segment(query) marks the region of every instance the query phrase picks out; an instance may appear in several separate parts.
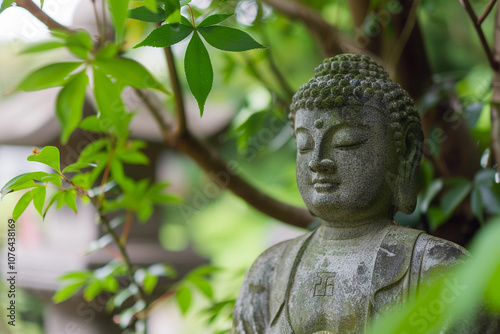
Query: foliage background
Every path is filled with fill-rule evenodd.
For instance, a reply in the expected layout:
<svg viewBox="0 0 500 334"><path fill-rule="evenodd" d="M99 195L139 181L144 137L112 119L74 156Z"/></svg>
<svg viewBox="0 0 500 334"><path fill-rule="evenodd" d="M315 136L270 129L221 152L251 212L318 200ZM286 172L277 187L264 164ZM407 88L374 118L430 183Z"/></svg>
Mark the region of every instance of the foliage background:
<svg viewBox="0 0 500 334"><path fill-rule="evenodd" d="M179 152L172 159L188 174L181 203L162 209L162 222L158 232L160 241L167 250L176 251L191 245L214 266L225 268L214 272L210 269L184 284L159 287L177 299L181 308L187 310L188 323L198 322L208 332L224 331L230 324L227 319L244 271L261 251L269 246L272 234L282 233L280 219L291 225L306 227L313 221L306 211L258 199L262 193L286 203L304 208L296 189L294 171L295 145L285 117L292 93L310 77L323 57L348 52L368 54L387 69L393 78L408 90L419 106L426 138L419 187L419 202L416 212L410 216L396 215L396 221L467 246L479 230L494 223L484 223L500 212L500 191L496 151L500 145L495 86L491 84L498 73L497 50L500 44L494 34L497 6L494 1L469 1L477 16L491 6L479 30L460 1L398 1L394 0L308 1L231 1L192 2L193 15L198 22L212 14L237 13L222 24L243 30L268 48L235 53L208 48L214 72L214 81L206 106L205 116L221 107L228 110L230 121L209 137L202 138L207 146L201 146L187 116L187 129L179 126L186 115L199 112L183 72L187 41L174 45L171 65L175 63L185 106L179 109L172 78L161 49L142 48L132 49L154 28L154 24L129 19L123 23L123 44L119 35L109 34L104 39L118 42L120 53L111 56L135 59L151 72L161 85L173 91L174 95L157 94L160 106L158 114L165 120L175 119L170 133L160 126L157 131L163 136L163 148ZM3 66L1 82L6 100L27 74L44 65L68 59L68 54L56 50L19 56L14 48L2 47L0 51ZM226 184L231 191L217 191L217 196L201 196L213 182L202 170L221 173L221 162L238 162L238 173ZM8 195L2 202L2 216L8 217L17 202ZM91 54L106 46L100 26L101 40L92 34ZM127 193L126 186L119 179L119 172L111 170L109 181L116 181L118 192ZM134 275L140 268L131 267L113 275ZM103 131L121 139L129 135L124 127L123 132ZM499 273L484 273L486 285ZM139 209L125 206L119 208L140 215ZM184 5L180 12L189 20L191 13ZM491 243L490 254L498 254L498 245ZM139 322L131 319L131 327L140 332ZM63 140L72 132L63 124ZM138 89L156 88L151 86L132 83ZM205 316L200 316L199 309L212 308ZM20 7L26 7L29 1L15 1ZM217 315L215 323L206 325L212 315ZM491 300L498 300L498 291L493 290ZM7 8L0 17L7 17L12 8ZM193 303L186 303L191 293L195 294ZM133 7L151 2L131 2ZM113 200L115 194L106 194L105 199ZM108 1L112 16L114 1ZM499 268L498 262L491 262L491 268ZM101 218L105 218L107 213L104 207ZM481 43L481 33L488 48ZM118 78L113 83L122 88ZM215 151L220 158L212 159ZM105 206L96 204L97 211ZM139 112L148 113L147 107Z"/></svg>

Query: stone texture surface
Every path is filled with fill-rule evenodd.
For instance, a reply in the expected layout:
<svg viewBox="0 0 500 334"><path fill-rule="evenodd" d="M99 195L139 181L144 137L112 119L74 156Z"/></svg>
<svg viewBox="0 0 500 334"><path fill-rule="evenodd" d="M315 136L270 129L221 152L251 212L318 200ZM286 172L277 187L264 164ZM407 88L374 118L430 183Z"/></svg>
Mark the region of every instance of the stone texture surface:
<svg viewBox="0 0 500 334"><path fill-rule="evenodd" d="M367 57L358 55L340 55L326 60L315 70L315 76L295 94L291 108L291 120L297 142L297 181L299 190L308 209L322 220L322 225L314 231L270 248L257 259L246 275L235 307L233 333L248 334L294 333L299 334L366 333L367 324L389 308L395 307L414 297L434 273L459 264L467 258L467 252L459 246L416 230L398 226L391 220L397 209L410 214L416 206L416 177L420 160L423 137L418 113L411 98L398 84L392 82L384 70ZM464 328L448 329L454 333L470 333L474 331Z"/></svg>

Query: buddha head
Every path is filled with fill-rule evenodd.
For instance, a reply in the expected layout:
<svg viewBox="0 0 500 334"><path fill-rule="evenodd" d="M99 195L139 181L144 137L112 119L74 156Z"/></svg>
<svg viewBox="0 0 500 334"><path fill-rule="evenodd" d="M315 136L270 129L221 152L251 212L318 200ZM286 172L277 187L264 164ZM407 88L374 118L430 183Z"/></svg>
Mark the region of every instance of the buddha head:
<svg viewBox="0 0 500 334"><path fill-rule="evenodd" d="M326 221L348 223L354 221L377 219L387 217L391 220L397 209L408 214L414 211L416 204L416 181L423 140L419 114L412 99L400 85L391 81L387 72L368 57L359 55L344 54L329 58L316 68L314 77L301 87L293 97L290 116L297 143L297 179L299 190L304 201L311 213Z"/></svg>

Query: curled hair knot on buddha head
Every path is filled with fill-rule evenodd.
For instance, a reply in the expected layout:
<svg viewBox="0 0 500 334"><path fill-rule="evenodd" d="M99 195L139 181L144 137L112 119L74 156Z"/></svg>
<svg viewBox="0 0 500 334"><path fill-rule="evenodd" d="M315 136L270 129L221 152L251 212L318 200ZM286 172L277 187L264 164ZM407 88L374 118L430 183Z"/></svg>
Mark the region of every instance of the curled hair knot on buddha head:
<svg viewBox="0 0 500 334"><path fill-rule="evenodd" d="M331 110L348 106L370 106L380 111L384 114L389 126L392 130L396 151L400 161L396 183L394 187L393 200L394 206L398 207L403 213L412 213L416 204L416 180L423 142L423 134L421 129L420 116L412 98L400 85L392 81L386 71L367 56L351 54L342 54L325 60L316 68L314 77L301 87L293 97L289 116L293 129L295 125L295 115L298 110Z"/></svg>
<svg viewBox="0 0 500 334"><path fill-rule="evenodd" d="M293 97L289 116L294 129L295 112L300 109L321 109L325 110L352 105L371 105L377 107L385 112L390 125L394 130L396 146L398 153L402 151L404 132L412 122L421 127L419 113L411 97L400 85L391 81L387 72L368 57L355 54L342 54L325 60L316 68L314 77L301 87Z"/></svg>

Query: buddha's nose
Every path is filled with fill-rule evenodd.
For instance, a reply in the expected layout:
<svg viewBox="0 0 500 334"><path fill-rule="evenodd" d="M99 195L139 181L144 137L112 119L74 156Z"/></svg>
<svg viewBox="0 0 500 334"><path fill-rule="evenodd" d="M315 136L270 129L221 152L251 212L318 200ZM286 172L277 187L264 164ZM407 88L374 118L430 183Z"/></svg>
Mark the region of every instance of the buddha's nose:
<svg viewBox="0 0 500 334"><path fill-rule="evenodd" d="M308 166L311 171L316 172L330 173L334 171L335 167L335 164L332 160L328 159L324 159L320 160L318 159L315 159L311 160Z"/></svg>

